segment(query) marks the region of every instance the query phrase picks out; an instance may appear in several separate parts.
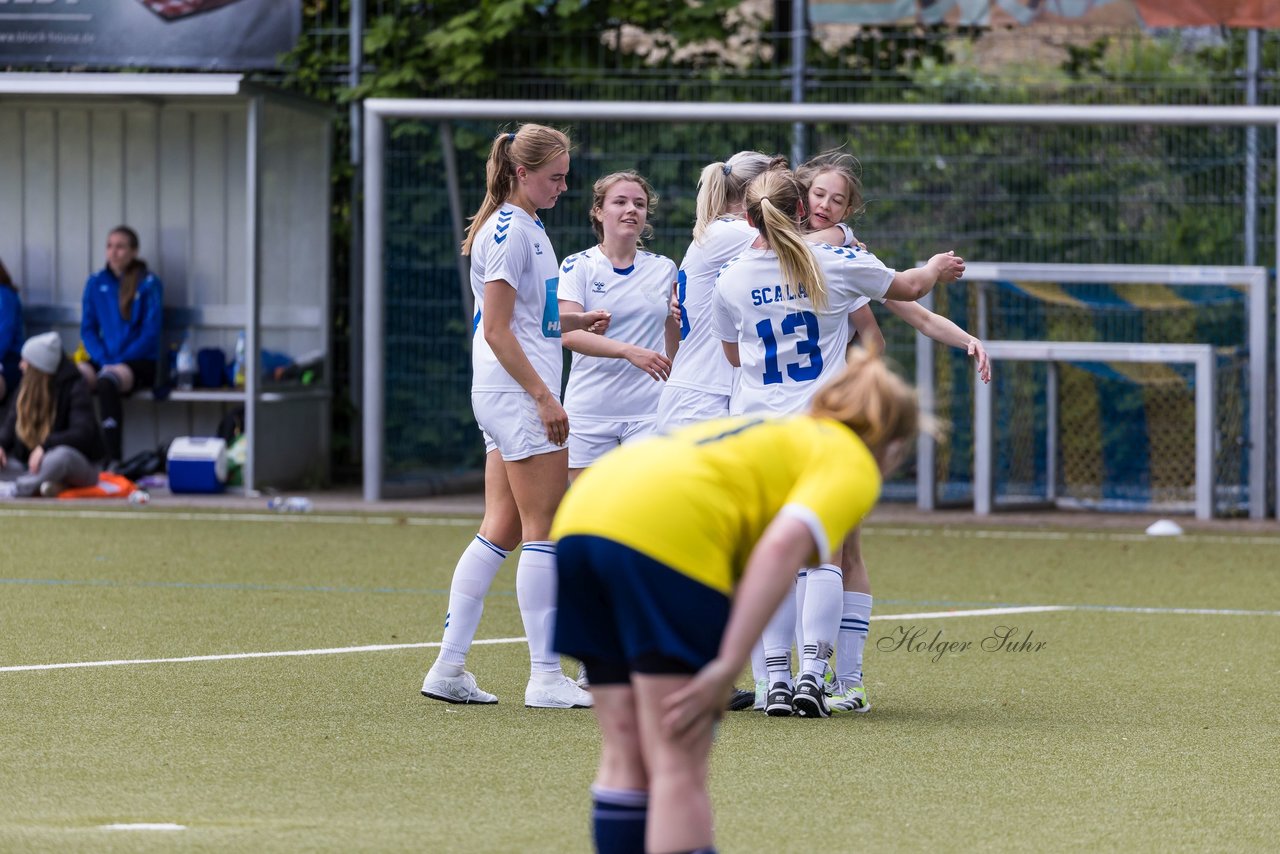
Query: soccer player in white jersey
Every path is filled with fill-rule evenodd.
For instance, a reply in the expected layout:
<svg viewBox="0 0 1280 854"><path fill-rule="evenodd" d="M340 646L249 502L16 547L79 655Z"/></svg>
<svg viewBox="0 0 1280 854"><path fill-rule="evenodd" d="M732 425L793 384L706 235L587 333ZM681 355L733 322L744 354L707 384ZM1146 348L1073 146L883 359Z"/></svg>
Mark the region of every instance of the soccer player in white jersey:
<svg viewBox="0 0 1280 854"><path fill-rule="evenodd" d="M566 187L571 141L560 131L537 124L523 124L517 132L502 133L493 141L486 165L486 197L470 223L461 252L471 255L471 280L474 297L472 406L485 441L485 512L478 533L459 560L453 576L440 654L423 680L422 695L444 702L494 704L498 697L479 688L473 675L465 670L465 660L479 624L485 595L506 556L522 543L515 589L530 650L531 673L525 694L525 706L544 708L589 708L591 696L565 675L551 645L556 596L555 550L549 536L551 522L567 484L568 418L559 401L562 367L561 332L580 328L602 333L608 326L607 313L560 314L557 297L558 260L536 211L552 207Z"/></svg>
<svg viewBox="0 0 1280 854"><path fill-rule="evenodd" d="M744 150L721 162L714 162L703 168L699 181L696 221L692 240L681 263L677 283L681 341L658 406L657 430L665 432L698 421L727 416L735 370L726 362L711 327L711 302L715 279L720 267L750 245L758 233L741 218L743 197L750 182L772 165L786 164L784 158Z"/></svg>
<svg viewBox="0 0 1280 854"><path fill-rule="evenodd" d="M749 183L773 165L785 165L785 158L752 151L739 151L724 161L713 162L704 167L699 177L693 238L686 251L679 270L676 292L678 305L680 342L670 375L660 395L656 428L661 433L701 421L727 416L736 372L724 359L721 347L711 328L711 301L716 276L721 266L749 246L759 233L742 219L743 198ZM757 648L752 654L752 675L758 684L765 679L764 653ZM745 692L737 692L730 704L731 709L743 709L751 703Z"/></svg>
<svg viewBox="0 0 1280 854"><path fill-rule="evenodd" d="M832 713L865 713L871 709L863 678L863 658L873 600L858 527L850 536L841 550L842 589L838 606L830 575L803 573L798 583L796 600L801 625L809 626L814 634L800 645L816 645L824 649L834 646L836 667L832 683L827 686ZM811 242L825 241L839 246L867 248L855 238L845 220L861 207L861 183L856 159L846 152L835 150L816 155L796 170L796 178L807 200L806 238ZM989 359L980 341L948 319L932 312L917 302L885 301L885 308L933 340L967 350L984 382L990 381ZM877 353L884 350L884 337L869 304L859 308L849 317L863 346ZM815 597L808 597L810 578L817 583Z"/></svg>
<svg viewBox="0 0 1280 854"><path fill-rule="evenodd" d="M656 204L656 195L647 181L634 171L609 174L594 183L590 220L599 244L565 259L560 268L559 298L561 312L608 311L611 321L607 336L595 335L585 331L566 332L563 337L564 347L574 352L564 403L570 422L568 466L571 481L613 447L653 434L659 396L671 369L671 358L678 343L679 327L668 309L677 267L669 258L642 250L641 239L652 232L647 219Z"/></svg>
<svg viewBox="0 0 1280 854"><path fill-rule="evenodd" d="M731 405L734 414L787 414L804 411L819 388L843 368L848 340L848 315L870 299L915 300L929 292L937 282L951 282L963 275L964 263L955 253L937 254L923 267L895 273L871 254L854 249L807 243L796 221L804 208L801 188L790 170L773 169L760 176L747 190L744 216L760 233L751 246L722 269L716 281L713 304L714 329L729 362L742 368ZM829 714L822 678L830 650L819 649L807 640L813 633L806 624L801 676L793 690L789 654L795 622L794 597L789 597L766 629L764 645L770 684L765 709L768 714L825 717ZM829 575L835 591L841 590L839 555L835 554L810 576ZM825 583L808 595L829 596Z"/></svg>

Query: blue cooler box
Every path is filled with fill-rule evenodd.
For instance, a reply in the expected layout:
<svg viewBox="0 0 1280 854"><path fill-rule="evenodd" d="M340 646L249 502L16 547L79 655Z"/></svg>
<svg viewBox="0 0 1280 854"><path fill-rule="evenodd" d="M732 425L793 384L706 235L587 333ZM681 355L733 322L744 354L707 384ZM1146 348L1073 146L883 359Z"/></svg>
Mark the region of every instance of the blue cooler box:
<svg viewBox="0 0 1280 854"><path fill-rule="evenodd" d="M217 493L222 491L227 477L226 444L223 439L210 437L178 437L172 441L168 449L167 466L169 490L174 493Z"/></svg>

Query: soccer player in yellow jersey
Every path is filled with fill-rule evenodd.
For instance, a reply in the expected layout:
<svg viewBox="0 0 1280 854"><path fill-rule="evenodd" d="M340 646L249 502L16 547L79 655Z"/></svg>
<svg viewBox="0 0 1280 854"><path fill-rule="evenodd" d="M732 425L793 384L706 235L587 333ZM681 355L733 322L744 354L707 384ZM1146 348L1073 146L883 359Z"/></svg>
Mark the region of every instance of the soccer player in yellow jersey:
<svg viewBox="0 0 1280 854"><path fill-rule="evenodd" d="M781 418L749 417L718 419L617 449L586 471L574 484L556 514L551 536L558 541L558 606L554 648L585 663L602 738L601 760L592 792L595 841L599 852L713 852L712 816L706 782L713 726L755 642L803 566L828 559L878 499L882 475L898 465L921 421L914 390L871 355L863 353L814 397L809 414Z"/></svg>

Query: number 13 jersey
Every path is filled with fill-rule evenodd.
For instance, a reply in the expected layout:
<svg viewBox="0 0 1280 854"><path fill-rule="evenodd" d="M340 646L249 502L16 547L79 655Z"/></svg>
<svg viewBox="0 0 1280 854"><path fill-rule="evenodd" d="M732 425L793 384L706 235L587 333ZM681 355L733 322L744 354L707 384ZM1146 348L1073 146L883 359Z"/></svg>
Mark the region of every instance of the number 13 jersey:
<svg viewBox="0 0 1280 854"><path fill-rule="evenodd" d="M731 414L767 413L786 414L804 412L818 390L843 369L849 337L847 316L873 299L882 303L895 274L873 255L861 250L823 245L810 247L827 282L827 307L820 311L814 308L805 287L784 284L777 256L772 250L748 249L723 267L716 282L713 305L714 331L721 340L738 343L741 371L731 402Z"/></svg>

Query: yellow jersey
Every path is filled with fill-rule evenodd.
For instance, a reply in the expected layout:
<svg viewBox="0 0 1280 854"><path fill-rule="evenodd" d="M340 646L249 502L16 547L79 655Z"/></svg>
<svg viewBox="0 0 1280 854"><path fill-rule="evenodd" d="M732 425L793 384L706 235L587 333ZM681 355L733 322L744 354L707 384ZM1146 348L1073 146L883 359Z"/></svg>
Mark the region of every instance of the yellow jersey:
<svg viewBox="0 0 1280 854"><path fill-rule="evenodd" d="M569 489L554 519L551 535L554 540L575 534L603 537L640 552L716 590L729 595L739 581L749 555L771 521L781 513L804 521L815 541L814 558L825 561L874 506L882 484L879 469L867 446L846 426L837 421L804 415L781 418L739 417L712 420L613 450L582 474Z"/></svg>

